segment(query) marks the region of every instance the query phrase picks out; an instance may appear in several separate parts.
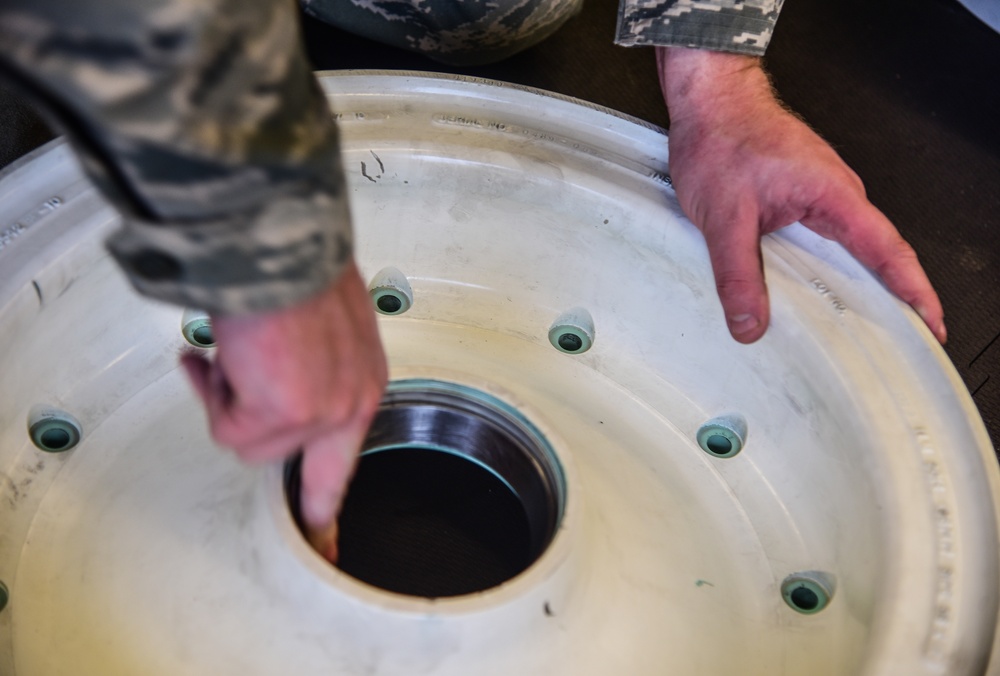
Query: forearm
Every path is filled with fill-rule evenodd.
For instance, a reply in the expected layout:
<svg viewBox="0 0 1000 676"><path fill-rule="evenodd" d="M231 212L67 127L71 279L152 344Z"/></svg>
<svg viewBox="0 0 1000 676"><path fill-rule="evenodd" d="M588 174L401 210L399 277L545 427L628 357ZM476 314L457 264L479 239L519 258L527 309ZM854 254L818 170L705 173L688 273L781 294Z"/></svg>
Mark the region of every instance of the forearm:
<svg viewBox="0 0 1000 676"><path fill-rule="evenodd" d="M139 290L156 298L227 314L261 311L290 305L316 293L334 279L350 256L350 230L335 126L301 49L295 3L283 1L246 3L119 0L99 2L36 0L4 3L0 10L0 68L66 130L80 154L87 172L123 215L124 225L108 244Z"/></svg>

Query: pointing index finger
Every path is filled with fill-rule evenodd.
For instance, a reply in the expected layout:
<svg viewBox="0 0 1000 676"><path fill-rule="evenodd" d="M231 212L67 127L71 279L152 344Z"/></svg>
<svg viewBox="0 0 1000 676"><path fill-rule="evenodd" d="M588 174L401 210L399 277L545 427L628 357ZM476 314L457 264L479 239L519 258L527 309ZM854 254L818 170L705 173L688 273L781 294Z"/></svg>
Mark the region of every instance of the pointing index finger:
<svg viewBox="0 0 1000 676"><path fill-rule="evenodd" d="M307 538L312 546L326 559L335 562L337 557L337 517L350 479L353 473L361 446L368 427L368 420L362 418L306 443L301 464L301 483L300 506Z"/></svg>

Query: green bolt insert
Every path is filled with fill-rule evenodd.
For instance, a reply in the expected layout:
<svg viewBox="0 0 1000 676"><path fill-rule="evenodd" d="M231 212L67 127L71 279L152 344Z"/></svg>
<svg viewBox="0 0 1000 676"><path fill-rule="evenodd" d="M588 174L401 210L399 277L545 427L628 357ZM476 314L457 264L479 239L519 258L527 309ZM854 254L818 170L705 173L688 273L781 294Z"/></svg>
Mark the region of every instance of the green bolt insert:
<svg viewBox="0 0 1000 676"><path fill-rule="evenodd" d="M413 303L413 291L406 276L398 269L391 267L387 267L378 272L369 284L369 294L378 313L385 315L400 315L409 310Z"/></svg>
<svg viewBox="0 0 1000 676"><path fill-rule="evenodd" d="M559 316L549 329L548 336L550 343L559 351L569 354L580 354L592 348L595 332L593 319L588 311L581 307L575 307Z"/></svg>
<svg viewBox="0 0 1000 676"><path fill-rule="evenodd" d="M781 586L782 596L788 606L799 613L809 615L818 613L828 606L833 596L835 586L833 577L826 573L815 571L807 571L789 575L783 582Z"/></svg>
<svg viewBox="0 0 1000 676"><path fill-rule="evenodd" d="M746 422L741 416L730 414L714 418L704 423L697 431L696 438L699 445L705 452L714 457L721 458L730 458L735 456L743 449L747 432Z"/></svg>
<svg viewBox="0 0 1000 676"><path fill-rule="evenodd" d="M216 344L210 318L205 312L198 310L188 309L183 313L181 325L182 329L182 334L187 342L196 347L201 348L213 348Z"/></svg>
<svg viewBox="0 0 1000 676"><path fill-rule="evenodd" d="M38 408L29 417L28 431L32 443L41 450L50 453L59 453L71 450L78 444L82 437L82 428L77 420L65 412L47 408Z"/></svg>
<svg viewBox="0 0 1000 676"><path fill-rule="evenodd" d="M380 311L386 314L394 314L400 311L403 305L403 301L397 296L393 294L387 294L380 297L377 302L377 306Z"/></svg>

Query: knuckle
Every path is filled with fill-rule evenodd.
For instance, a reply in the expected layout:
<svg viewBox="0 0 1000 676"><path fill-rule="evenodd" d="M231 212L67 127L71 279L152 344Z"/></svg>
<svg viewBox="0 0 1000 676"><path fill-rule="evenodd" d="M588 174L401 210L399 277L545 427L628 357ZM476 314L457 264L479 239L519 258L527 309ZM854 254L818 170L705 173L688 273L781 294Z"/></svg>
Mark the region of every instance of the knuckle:
<svg viewBox="0 0 1000 676"><path fill-rule="evenodd" d="M742 298L755 293L757 285L754 281L737 274L722 273L717 278L716 283L718 295L724 300Z"/></svg>
<svg viewBox="0 0 1000 676"><path fill-rule="evenodd" d="M380 382L371 384L366 388L363 396L361 399L358 413L365 418L369 418L374 415L380 405L384 389L384 382Z"/></svg>
<svg viewBox="0 0 1000 676"><path fill-rule="evenodd" d="M210 425L209 429L211 438L216 444L224 446L231 446L230 438L226 431L213 421Z"/></svg>
<svg viewBox="0 0 1000 676"><path fill-rule="evenodd" d="M273 421L274 426L291 427L302 427L313 423L317 418L317 411L316 398L310 394L312 388L289 385L279 390L272 391L266 401L259 402L260 414L259 419Z"/></svg>
<svg viewBox="0 0 1000 676"><path fill-rule="evenodd" d="M328 418L330 423L336 427L342 427L353 418L356 405L356 401L353 397L347 396L338 396L332 400L328 409Z"/></svg>
<svg viewBox="0 0 1000 676"><path fill-rule="evenodd" d="M867 199L867 191L863 181L857 173L845 165L848 175L847 181L852 184L857 192L862 198Z"/></svg>
<svg viewBox="0 0 1000 676"><path fill-rule="evenodd" d="M295 427L304 427L309 425L315 421L316 415L310 406L305 402L295 399L291 399L285 401L278 412L282 421L286 426Z"/></svg>
<svg viewBox="0 0 1000 676"><path fill-rule="evenodd" d="M339 425L346 425L355 423L360 420L370 420L374 415L380 406L388 378L386 370L384 366L362 375L353 383L353 387L343 389L338 392L331 403L330 409L332 422Z"/></svg>
<svg viewBox="0 0 1000 676"><path fill-rule="evenodd" d="M329 422L338 427L343 427L358 423L358 421L367 421L372 419L377 411L382 399L383 388L380 382L365 381L356 387L353 392L343 392L332 400L329 407Z"/></svg>
<svg viewBox="0 0 1000 676"><path fill-rule="evenodd" d="M347 424L355 417L361 397L358 388L354 387L341 387L332 392L326 404L323 416L326 422L334 427L341 427Z"/></svg>
<svg viewBox="0 0 1000 676"><path fill-rule="evenodd" d="M900 237L896 237L884 251L882 259L876 267L875 271L880 274L892 268L903 269L908 269L919 266L919 262L915 250L904 240Z"/></svg>
<svg viewBox="0 0 1000 676"><path fill-rule="evenodd" d="M214 418L210 420L209 427L210 436L215 443L221 446L237 449L241 440L235 428L225 420Z"/></svg>

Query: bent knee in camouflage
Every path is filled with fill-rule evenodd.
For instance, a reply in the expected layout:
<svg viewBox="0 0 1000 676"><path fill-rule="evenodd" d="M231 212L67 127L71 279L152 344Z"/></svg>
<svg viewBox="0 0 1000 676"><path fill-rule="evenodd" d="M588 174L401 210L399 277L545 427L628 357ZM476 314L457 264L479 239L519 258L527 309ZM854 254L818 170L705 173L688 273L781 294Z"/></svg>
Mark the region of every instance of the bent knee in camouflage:
<svg viewBox="0 0 1000 676"><path fill-rule="evenodd" d="M580 10L583 0L301 0L304 10L321 20L349 32L396 47L420 53L439 61L455 65L473 65L495 62L536 44L549 36Z"/></svg>

